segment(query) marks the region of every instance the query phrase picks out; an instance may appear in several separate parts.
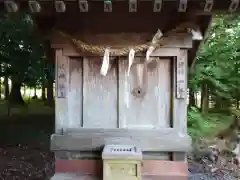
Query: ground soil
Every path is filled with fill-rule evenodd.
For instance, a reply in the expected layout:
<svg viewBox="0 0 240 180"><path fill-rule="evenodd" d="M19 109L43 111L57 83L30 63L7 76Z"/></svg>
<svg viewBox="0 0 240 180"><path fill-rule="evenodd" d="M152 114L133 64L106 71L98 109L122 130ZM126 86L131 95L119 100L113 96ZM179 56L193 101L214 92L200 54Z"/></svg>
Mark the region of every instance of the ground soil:
<svg viewBox="0 0 240 180"><path fill-rule="evenodd" d="M33 115L35 116L23 117L4 117L0 118L0 124L1 122L0 131L0 180L45 180L50 179L54 172L54 157L53 153L49 149L50 135L52 134L54 127L54 116L48 115L49 116Z"/></svg>
<svg viewBox="0 0 240 180"><path fill-rule="evenodd" d="M49 178L53 175L54 169L54 160L53 155L50 151L42 150L40 146L40 148L35 148L24 146L21 145L16 147L12 146L5 146L1 147L0 152L0 173L1 171L0 179L3 180L44 180L51 179Z"/></svg>

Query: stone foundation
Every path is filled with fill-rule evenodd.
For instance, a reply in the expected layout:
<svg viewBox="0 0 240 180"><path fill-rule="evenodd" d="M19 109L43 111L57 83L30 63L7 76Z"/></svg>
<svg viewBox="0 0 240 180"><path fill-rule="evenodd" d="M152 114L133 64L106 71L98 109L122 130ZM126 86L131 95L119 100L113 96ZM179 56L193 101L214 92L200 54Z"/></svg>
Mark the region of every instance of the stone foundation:
<svg viewBox="0 0 240 180"><path fill-rule="evenodd" d="M102 178L102 161L100 160L56 160L56 165L55 170L56 174L54 176L51 180L101 180ZM185 162L163 161L148 160L144 160L142 170L143 180L187 180L188 176L188 167L186 163Z"/></svg>

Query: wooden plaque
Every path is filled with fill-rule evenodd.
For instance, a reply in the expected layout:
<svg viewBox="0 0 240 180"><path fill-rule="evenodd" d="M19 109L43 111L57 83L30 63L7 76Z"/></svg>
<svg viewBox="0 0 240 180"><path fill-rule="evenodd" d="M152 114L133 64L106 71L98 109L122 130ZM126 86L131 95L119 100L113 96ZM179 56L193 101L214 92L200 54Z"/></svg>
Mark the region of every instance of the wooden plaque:
<svg viewBox="0 0 240 180"><path fill-rule="evenodd" d="M57 82L56 80L57 86L56 85L57 89L57 98L66 98L67 90L67 83L66 85L67 79L67 60L64 58L60 58L62 57L57 54Z"/></svg>
<svg viewBox="0 0 240 180"><path fill-rule="evenodd" d="M178 57L177 55L176 70L176 98L179 99L185 99L186 97L186 69L187 67L186 62L187 64L186 57L186 53L185 51L181 51L180 55Z"/></svg>

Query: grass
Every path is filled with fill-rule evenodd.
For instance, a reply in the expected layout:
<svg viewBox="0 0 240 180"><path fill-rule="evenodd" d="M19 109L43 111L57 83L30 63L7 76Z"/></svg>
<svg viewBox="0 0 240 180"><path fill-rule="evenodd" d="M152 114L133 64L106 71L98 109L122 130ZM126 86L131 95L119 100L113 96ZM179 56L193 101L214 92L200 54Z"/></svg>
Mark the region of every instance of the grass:
<svg viewBox="0 0 240 180"><path fill-rule="evenodd" d="M4 145L9 144L13 145L20 144L29 144L34 145L34 144L38 145L40 144L47 148L49 148L50 136L54 131L55 118L54 113L54 108L49 107L39 100L33 100L26 106L16 106L10 110L10 115L8 115L8 107L6 101L0 101L0 144Z"/></svg>
<svg viewBox="0 0 240 180"><path fill-rule="evenodd" d="M200 113L197 108L192 108L188 113L188 131L190 135L194 138L203 137L210 137L210 138L215 136L221 131L229 127L233 120L233 118L231 115L223 113L212 112L204 114Z"/></svg>
<svg viewBox="0 0 240 180"><path fill-rule="evenodd" d="M0 101L0 117L9 116L24 116L44 114L46 115L47 114L49 115L54 114L54 108L50 107L45 105L45 102L44 102L40 100L31 100L30 103L25 103L27 104L23 106L19 105L15 105L13 106L9 105L7 101L2 101L4 100Z"/></svg>

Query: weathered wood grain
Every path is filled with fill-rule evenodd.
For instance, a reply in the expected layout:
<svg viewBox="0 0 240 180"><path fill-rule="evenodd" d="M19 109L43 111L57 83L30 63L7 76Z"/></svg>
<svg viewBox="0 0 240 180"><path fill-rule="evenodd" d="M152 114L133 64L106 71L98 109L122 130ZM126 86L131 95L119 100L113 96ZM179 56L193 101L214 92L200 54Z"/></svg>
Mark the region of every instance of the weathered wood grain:
<svg viewBox="0 0 240 180"><path fill-rule="evenodd" d="M79 59L70 59L62 54L62 50L56 50L56 57L62 61L67 62L67 89L66 98L56 98L56 134L53 135L51 141L51 148L55 151L72 151L89 152L87 153L74 154L80 158L96 157L91 151L100 151L105 144L134 144L142 148L145 153L145 157L149 159L169 159L169 152L174 152L173 159L177 161L185 160L185 152L191 149L191 139L187 134L186 103L186 99L177 99L174 95L173 100L173 128L169 128L171 119L170 111L171 109L171 85L172 81L171 77L170 58L160 59L154 60L147 68L145 79L142 84L146 87L146 93L142 99L132 95L131 89L138 85L134 72L136 72L136 65L132 66L130 77L127 77L127 61L121 59L117 67L115 61L111 61L111 67L106 77L100 76L101 59L94 58L81 60ZM166 55L179 56L181 51L182 57L187 61L187 51L176 48L165 48L156 50L154 57L161 53ZM173 88L176 93L176 73L175 71ZM64 135L58 135L62 127ZM130 102L126 107L126 101ZM137 60L143 57L136 57ZM185 68L187 68L187 63L185 63ZM176 62L174 64L176 68Z"/></svg>
<svg viewBox="0 0 240 180"><path fill-rule="evenodd" d="M180 48L172 47L174 48L166 48L162 47L164 48L160 47L162 48L157 48L156 50L152 52L151 57L171 57L176 55L180 53Z"/></svg>
<svg viewBox="0 0 240 180"><path fill-rule="evenodd" d="M60 150L73 151L96 151L101 150L105 144L127 144L131 145L133 144L139 147L144 151L169 152L185 152L191 150L191 138L186 134L185 136L181 135L172 128L164 128L160 130L149 130L131 129L131 131L128 129L88 129L85 128L81 129L69 129L62 135L53 134L51 138L51 149L54 151Z"/></svg>
<svg viewBox="0 0 240 180"><path fill-rule="evenodd" d="M64 96L66 98L61 97L60 99L57 95L56 97L55 104L56 102L55 109L55 129L57 133L61 132L61 128L67 127L69 127L65 124L69 122L65 120L69 118L68 115L68 100L67 102L69 79L69 60L65 55L64 57L61 49L57 49L55 53L55 60L58 68L59 65L63 64L65 69L64 71L65 73L65 82L61 82L64 84L66 93ZM58 92L58 78L59 72L58 74L58 69L57 67L55 73L56 81L56 92Z"/></svg>
<svg viewBox="0 0 240 180"><path fill-rule="evenodd" d="M170 126L170 85L171 81L170 74L170 59L158 59L153 63L152 68L150 64L145 73L144 77L143 88L138 92L144 91L144 95L139 97L133 94L134 89L138 87L138 83L136 82L137 70L137 64L133 64L129 76L127 74L128 61L119 61L119 116L120 128L133 128L156 129ZM142 59L145 57L141 57Z"/></svg>
<svg viewBox="0 0 240 180"><path fill-rule="evenodd" d="M194 175L188 178L187 175L185 176L180 173L178 174L171 175L166 173L165 175L143 175L142 178L144 180L157 180L161 179L166 180L170 179L173 180L192 180L197 178L198 179L202 179L204 177L205 179L205 174L200 175L202 176L197 176L195 177ZM69 173L57 173L50 179L53 180L103 180L103 178L97 177L97 176L81 174ZM207 179L211 178L207 176L206 179ZM228 178L227 180L229 180Z"/></svg>
<svg viewBox="0 0 240 180"><path fill-rule="evenodd" d="M56 94L57 98L66 98L68 90L68 86L69 70L69 62L67 57L63 56L62 51L63 50L57 50L56 53L56 87Z"/></svg>
<svg viewBox="0 0 240 180"><path fill-rule="evenodd" d="M174 95L173 114L173 125L174 129L178 132L180 136L183 135L187 134L187 95L180 99L175 96L177 92L177 85L176 78L177 74L175 70L174 82ZM184 84L183 89L186 95L187 89L187 71L188 67L187 62L187 50L181 50L180 53L177 58L182 58L184 62L183 69L184 67ZM175 153L173 154L173 158L174 160L178 160L182 159L182 161L185 161L186 159L186 154L182 153ZM177 67L177 59L175 59L174 63L175 69L176 70L177 70L176 65Z"/></svg>
<svg viewBox="0 0 240 180"><path fill-rule="evenodd" d="M82 119L82 108L83 110L82 103L83 99L82 94L83 82L82 75L83 61L81 58L77 59L75 58L71 58L69 61L69 75L70 73L69 79L69 83L68 102L68 121L67 119L65 123L68 124L68 127L73 127L78 128L82 127L83 122Z"/></svg>
<svg viewBox="0 0 240 180"><path fill-rule="evenodd" d="M176 95L174 99L173 117L173 127L181 134L186 134L187 132L187 94L184 98L180 99L176 98ZM185 94L187 91L187 68L188 70L187 63L187 50L181 50L180 56L184 59L185 63L184 64L184 77L185 79L184 87ZM175 83L174 88L175 95L177 90L176 81L176 73L174 77L175 78L174 83ZM175 63L175 68L177 65L177 60L173 62Z"/></svg>
<svg viewBox="0 0 240 180"><path fill-rule="evenodd" d="M65 159L72 160L78 160L83 159L90 160L94 160L99 159L97 160L102 160L102 151L80 151L82 152L76 151L55 151L55 157L56 159L60 159L65 160ZM144 152L143 155L143 159L146 160L169 160L169 158L168 153L164 152Z"/></svg>
<svg viewBox="0 0 240 180"><path fill-rule="evenodd" d="M187 82L186 76L187 72L186 66L187 62L187 52L183 50L181 50L179 56L177 53L176 70L176 88L175 95L177 99L186 99L187 95L187 90L186 86Z"/></svg>
<svg viewBox="0 0 240 180"><path fill-rule="evenodd" d="M130 46L147 43L151 41L154 34L148 33L120 33L116 34L112 33L106 34L99 34L101 33L96 34L82 33L82 34L78 36L79 40L86 42L89 44L107 46L111 46L116 48L120 48L128 46ZM179 33L168 37L164 37L164 41L161 43L161 47L164 48L192 48L192 36L189 34L183 33ZM51 47L54 48L60 48L73 47L71 43L68 38L64 37L59 34L55 32L51 37L51 43L52 41ZM74 51L70 51L70 49L67 50L69 51L65 51L63 52L68 53L72 52L71 56L72 55L81 56L80 52Z"/></svg>
<svg viewBox="0 0 240 180"><path fill-rule="evenodd" d="M116 66L112 65L108 73L105 77L100 75L100 69L102 60L99 56L99 59L89 58L91 59L84 58L83 65L83 128L113 128L117 127L118 123L117 106L117 81Z"/></svg>

